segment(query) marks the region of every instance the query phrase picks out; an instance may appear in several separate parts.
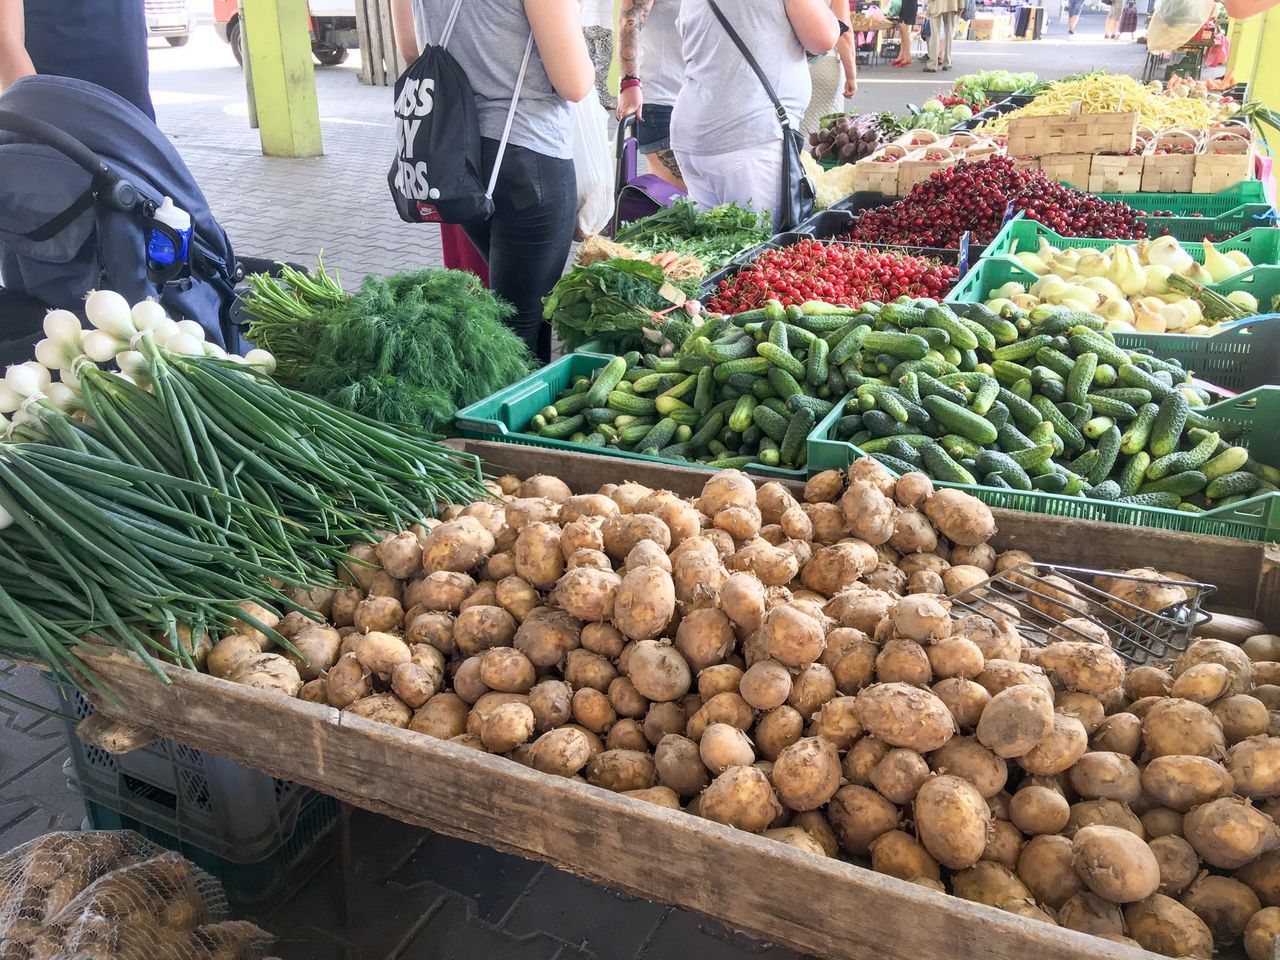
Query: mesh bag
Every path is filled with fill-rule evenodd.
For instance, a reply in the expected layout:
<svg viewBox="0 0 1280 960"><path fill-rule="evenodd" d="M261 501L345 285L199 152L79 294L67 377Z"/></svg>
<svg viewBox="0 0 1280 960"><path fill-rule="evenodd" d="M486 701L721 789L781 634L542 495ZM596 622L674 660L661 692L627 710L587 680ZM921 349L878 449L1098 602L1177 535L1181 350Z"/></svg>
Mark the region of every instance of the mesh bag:
<svg viewBox="0 0 1280 960"><path fill-rule="evenodd" d="M228 920L228 905L219 883L178 854L163 849L133 832L52 832L0 856L0 960L248 960L262 956L260 949L271 936L250 922Z"/></svg>

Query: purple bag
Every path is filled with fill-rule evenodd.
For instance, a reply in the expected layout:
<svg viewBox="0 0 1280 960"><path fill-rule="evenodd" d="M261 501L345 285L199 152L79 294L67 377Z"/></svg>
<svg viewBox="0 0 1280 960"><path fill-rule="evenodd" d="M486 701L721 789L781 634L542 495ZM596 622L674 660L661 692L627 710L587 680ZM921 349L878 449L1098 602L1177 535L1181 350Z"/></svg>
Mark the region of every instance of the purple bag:
<svg viewBox="0 0 1280 960"><path fill-rule="evenodd" d="M636 118L630 115L619 124L617 144L617 170L615 186L616 202L615 215L610 226L611 236L622 225L648 216L686 196L685 192L653 174L638 175L638 144L635 136Z"/></svg>

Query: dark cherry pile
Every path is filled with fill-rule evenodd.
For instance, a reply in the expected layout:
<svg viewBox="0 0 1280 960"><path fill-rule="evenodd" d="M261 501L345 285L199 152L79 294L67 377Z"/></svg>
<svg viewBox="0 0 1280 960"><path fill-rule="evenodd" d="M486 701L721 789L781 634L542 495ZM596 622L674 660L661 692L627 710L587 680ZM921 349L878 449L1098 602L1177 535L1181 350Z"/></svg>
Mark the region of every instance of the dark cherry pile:
<svg viewBox="0 0 1280 960"><path fill-rule="evenodd" d="M853 306L874 300L887 302L901 296L942 298L959 276L957 268L934 259L840 243L829 243L808 239L785 248L767 250L731 278L721 281L713 296L704 304L709 311L732 314L765 306L766 301L774 298L786 305L797 305L810 300Z"/></svg>
<svg viewBox="0 0 1280 960"><path fill-rule="evenodd" d="M1064 236L1138 240L1146 235L1139 211L1123 203L1106 201L1052 180L1041 171L1018 170L1008 156L998 155L981 161L963 161L934 173L928 180L916 185L908 195L894 204L865 211L846 238L869 243L956 248L964 231L971 231L973 243L988 244L1001 228L1009 201L1029 219L1040 222Z"/></svg>

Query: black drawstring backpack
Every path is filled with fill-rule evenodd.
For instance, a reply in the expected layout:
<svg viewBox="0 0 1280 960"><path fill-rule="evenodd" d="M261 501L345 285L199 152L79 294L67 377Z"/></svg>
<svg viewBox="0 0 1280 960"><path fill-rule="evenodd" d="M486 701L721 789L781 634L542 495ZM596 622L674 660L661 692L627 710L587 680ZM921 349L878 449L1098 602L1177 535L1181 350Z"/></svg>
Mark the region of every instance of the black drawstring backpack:
<svg viewBox="0 0 1280 960"><path fill-rule="evenodd" d="M399 215L403 221L458 224L489 219L494 213L493 195L532 51L533 39L530 34L487 189L481 177L481 139L473 89L465 70L446 49L463 1L456 1L438 44L427 46L421 56L399 77L394 87L397 151L387 179Z"/></svg>

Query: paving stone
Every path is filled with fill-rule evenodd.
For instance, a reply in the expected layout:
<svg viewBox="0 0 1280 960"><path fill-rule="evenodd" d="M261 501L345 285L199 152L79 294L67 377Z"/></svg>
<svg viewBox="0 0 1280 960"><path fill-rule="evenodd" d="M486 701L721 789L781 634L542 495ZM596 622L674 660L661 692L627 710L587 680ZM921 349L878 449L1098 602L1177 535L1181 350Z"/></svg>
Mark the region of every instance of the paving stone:
<svg viewBox="0 0 1280 960"><path fill-rule="evenodd" d="M628 960L635 957L667 911L667 907L610 890L558 870L548 870L539 877L503 924L503 930L520 935L544 932L572 946L581 947L599 960Z"/></svg>
<svg viewBox="0 0 1280 960"><path fill-rule="evenodd" d="M695 957L702 960L814 960L797 953L728 928L717 922L685 910L671 910L644 945L642 952L635 954L635 960L664 960L677 957Z"/></svg>
<svg viewBox="0 0 1280 960"><path fill-rule="evenodd" d="M468 901L458 896L451 896L442 901L418 929L412 940L393 960L511 960L553 960L562 954L564 943L540 931L522 935L495 928L478 919L471 910ZM578 954L586 960L593 954Z"/></svg>

